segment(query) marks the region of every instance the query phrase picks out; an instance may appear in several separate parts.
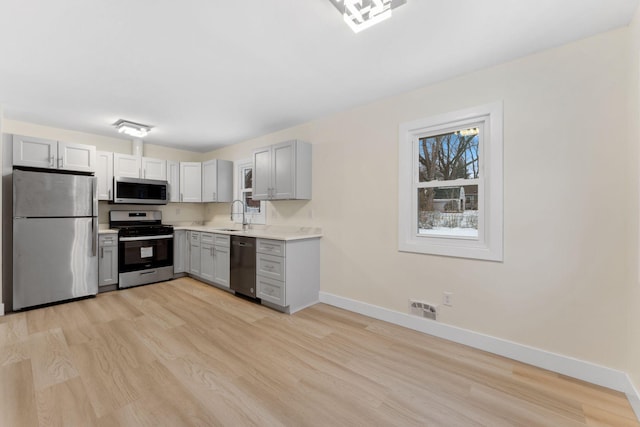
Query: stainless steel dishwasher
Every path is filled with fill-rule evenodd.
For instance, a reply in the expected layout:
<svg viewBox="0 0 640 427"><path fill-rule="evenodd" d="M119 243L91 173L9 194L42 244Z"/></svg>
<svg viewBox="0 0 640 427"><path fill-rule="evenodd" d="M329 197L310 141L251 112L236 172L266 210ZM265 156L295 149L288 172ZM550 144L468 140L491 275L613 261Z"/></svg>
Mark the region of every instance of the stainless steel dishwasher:
<svg viewBox="0 0 640 427"><path fill-rule="evenodd" d="M256 299L256 239L252 237L239 236L231 235L231 242L230 267L230 288L237 293Z"/></svg>

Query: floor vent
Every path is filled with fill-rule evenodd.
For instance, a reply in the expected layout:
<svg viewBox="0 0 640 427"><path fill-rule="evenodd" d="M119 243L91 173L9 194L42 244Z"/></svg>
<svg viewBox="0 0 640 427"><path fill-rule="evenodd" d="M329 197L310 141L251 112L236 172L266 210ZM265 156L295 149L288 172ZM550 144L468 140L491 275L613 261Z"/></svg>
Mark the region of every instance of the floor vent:
<svg viewBox="0 0 640 427"><path fill-rule="evenodd" d="M433 305L424 302L412 300L409 300L409 304L410 308L409 313L413 315L434 320L437 320L437 307Z"/></svg>

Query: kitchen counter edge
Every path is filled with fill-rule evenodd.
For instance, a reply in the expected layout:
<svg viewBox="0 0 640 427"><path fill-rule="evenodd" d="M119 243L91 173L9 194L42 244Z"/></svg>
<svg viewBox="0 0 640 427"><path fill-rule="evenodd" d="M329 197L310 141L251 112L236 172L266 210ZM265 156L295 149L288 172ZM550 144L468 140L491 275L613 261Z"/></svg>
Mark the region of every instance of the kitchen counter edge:
<svg viewBox="0 0 640 427"><path fill-rule="evenodd" d="M194 231L229 235L233 235L251 237L287 241L322 238L323 234L308 234L297 232L293 232L289 233L285 232L269 232L264 230L230 231L214 227L200 226L174 226L175 231L181 230Z"/></svg>

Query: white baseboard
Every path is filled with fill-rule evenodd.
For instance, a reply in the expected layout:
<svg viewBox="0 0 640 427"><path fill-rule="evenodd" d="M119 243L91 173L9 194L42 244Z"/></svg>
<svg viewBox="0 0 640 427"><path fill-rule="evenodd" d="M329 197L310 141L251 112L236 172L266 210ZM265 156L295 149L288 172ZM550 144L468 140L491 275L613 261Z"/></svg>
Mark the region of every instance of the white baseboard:
<svg viewBox="0 0 640 427"><path fill-rule="evenodd" d="M502 356L571 377L625 393L628 397L640 421L640 395L626 373L613 369L567 356L554 353L476 332L399 312L351 299L320 291L320 301L327 304L438 337Z"/></svg>
<svg viewBox="0 0 640 427"><path fill-rule="evenodd" d="M640 394L637 389L634 385L630 377L627 376L628 381L630 386L634 393L627 393L627 396L632 407L639 421L640 419Z"/></svg>

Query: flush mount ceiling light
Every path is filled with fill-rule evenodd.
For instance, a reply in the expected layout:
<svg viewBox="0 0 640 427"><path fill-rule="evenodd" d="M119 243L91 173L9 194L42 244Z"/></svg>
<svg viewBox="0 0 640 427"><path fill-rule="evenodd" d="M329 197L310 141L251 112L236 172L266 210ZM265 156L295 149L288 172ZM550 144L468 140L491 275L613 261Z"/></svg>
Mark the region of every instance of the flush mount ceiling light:
<svg viewBox="0 0 640 427"><path fill-rule="evenodd" d="M133 122L122 119L120 119L113 124L113 125L120 133L124 133L133 137L142 138L146 136L152 127L150 126Z"/></svg>
<svg viewBox="0 0 640 427"><path fill-rule="evenodd" d="M345 21L355 33L359 32L391 17L391 13L392 9L396 8L406 3L406 0L330 0L333 4L343 15Z"/></svg>

